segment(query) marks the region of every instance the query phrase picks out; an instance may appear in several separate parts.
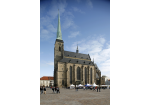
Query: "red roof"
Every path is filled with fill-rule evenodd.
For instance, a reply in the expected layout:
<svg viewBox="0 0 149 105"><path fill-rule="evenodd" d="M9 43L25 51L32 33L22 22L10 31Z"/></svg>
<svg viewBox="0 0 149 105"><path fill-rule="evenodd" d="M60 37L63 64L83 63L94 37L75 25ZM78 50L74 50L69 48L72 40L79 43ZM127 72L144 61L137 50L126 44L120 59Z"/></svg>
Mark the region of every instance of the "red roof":
<svg viewBox="0 0 149 105"><path fill-rule="evenodd" d="M41 80L54 80L54 77L50 76L44 76L39 79Z"/></svg>

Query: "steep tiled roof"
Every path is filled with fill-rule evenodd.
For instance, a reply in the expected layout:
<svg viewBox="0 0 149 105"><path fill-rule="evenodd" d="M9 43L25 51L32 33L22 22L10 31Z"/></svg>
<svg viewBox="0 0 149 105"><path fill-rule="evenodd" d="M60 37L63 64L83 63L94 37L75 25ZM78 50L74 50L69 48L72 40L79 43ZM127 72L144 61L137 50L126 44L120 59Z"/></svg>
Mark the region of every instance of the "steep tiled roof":
<svg viewBox="0 0 149 105"><path fill-rule="evenodd" d="M54 77L48 76L44 76L39 79L41 80L54 80Z"/></svg>
<svg viewBox="0 0 149 105"><path fill-rule="evenodd" d="M79 64L90 65L94 65L92 61L82 60L76 59L64 58L59 61L60 62L66 62L70 63Z"/></svg>
<svg viewBox="0 0 149 105"><path fill-rule="evenodd" d="M64 51L64 56L67 57L71 57L83 59L91 60L89 54L84 54L73 52L68 51Z"/></svg>

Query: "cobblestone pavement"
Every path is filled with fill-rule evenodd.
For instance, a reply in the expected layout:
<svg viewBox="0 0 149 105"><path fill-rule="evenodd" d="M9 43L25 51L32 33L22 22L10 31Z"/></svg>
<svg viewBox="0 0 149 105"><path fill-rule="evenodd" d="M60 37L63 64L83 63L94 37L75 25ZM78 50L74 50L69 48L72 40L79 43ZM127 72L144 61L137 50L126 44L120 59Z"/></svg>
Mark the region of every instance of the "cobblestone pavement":
<svg viewBox="0 0 149 105"><path fill-rule="evenodd" d="M52 89L47 88L47 90L46 94L41 94L40 97L40 105L110 105L110 89L104 89L106 90L101 89L100 92L95 91L91 90L87 89L89 90L78 89L78 91L75 91L75 89L69 90L71 89L65 89L61 88L60 90L60 94L54 93L53 93Z"/></svg>

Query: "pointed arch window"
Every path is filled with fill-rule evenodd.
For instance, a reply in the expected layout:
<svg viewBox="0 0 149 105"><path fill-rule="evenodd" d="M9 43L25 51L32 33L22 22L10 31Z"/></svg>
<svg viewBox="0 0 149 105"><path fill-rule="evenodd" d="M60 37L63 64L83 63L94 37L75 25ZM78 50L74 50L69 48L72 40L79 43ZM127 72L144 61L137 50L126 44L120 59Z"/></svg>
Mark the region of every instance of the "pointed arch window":
<svg viewBox="0 0 149 105"><path fill-rule="evenodd" d="M85 66L85 84L87 84L87 68Z"/></svg>
<svg viewBox="0 0 149 105"><path fill-rule="evenodd" d="M81 77L80 72L80 67L78 67L77 70L77 80L80 80L80 75Z"/></svg>
<svg viewBox="0 0 149 105"><path fill-rule="evenodd" d="M90 79L91 77L90 81L91 79L90 83L92 84L92 69L91 67L90 74Z"/></svg>
<svg viewBox="0 0 149 105"><path fill-rule="evenodd" d="M61 47L59 45L59 51L61 51Z"/></svg>
<svg viewBox="0 0 149 105"><path fill-rule="evenodd" d="M70 84L72 84L72 66L70 66Z"/></svg>

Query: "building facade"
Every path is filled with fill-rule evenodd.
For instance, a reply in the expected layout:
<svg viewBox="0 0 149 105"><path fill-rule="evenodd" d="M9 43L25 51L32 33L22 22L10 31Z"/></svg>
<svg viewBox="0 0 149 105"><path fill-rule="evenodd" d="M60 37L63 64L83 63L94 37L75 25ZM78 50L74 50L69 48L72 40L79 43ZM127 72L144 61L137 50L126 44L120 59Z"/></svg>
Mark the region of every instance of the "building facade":
<svg viewBox="0 0 149 105"><path fill-rule="evenodd" d="M68 87L72 84L76 85L80 84L84 85L88 83L91 84L93 84L95 82L96 84L100 84L100 81L101 73L97 66L97 65L94 64L94 61L91 61L90 55L89 54L85 54L79 53L78 46L77 47L76 52L65 51L64 48L64 41L62 39L61 27L60 22L60 16L58 13L58 20L57 37L55 42L54 53L54 86L63 87ZM96 81L98 80L99 82Z"/></svg>
<svg viewBox="0 0 149 105"><path fill-rule="evenodd" d="M105 77L105 85L110 85L110 78L106 76Z"/></svg>
<svg viewBox="0 0 149 105"><path fill-rule="evenodd" d="M40 78L40 86L45 86L49 87L50 86L54 86L54 77L48 76L44 76Z"/></svg>

